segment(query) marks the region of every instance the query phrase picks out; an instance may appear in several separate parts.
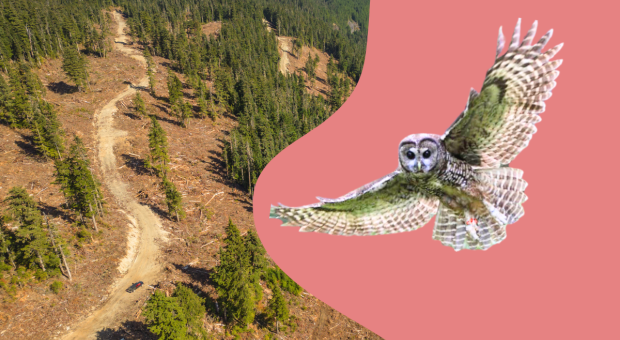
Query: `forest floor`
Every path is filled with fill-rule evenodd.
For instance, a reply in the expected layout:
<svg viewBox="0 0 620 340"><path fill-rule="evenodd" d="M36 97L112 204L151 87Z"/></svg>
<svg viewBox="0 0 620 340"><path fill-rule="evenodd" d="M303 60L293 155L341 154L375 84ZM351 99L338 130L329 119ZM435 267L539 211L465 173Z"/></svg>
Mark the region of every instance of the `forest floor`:
<svg viewBox="0 0 620 340"><path fill-rule="evenodd" d="M73 91L56 60L46 62L38 73L49 89L45 99L58 105L59 117L68 136L76 134L84 138L96 174L102 180L108 211L99 235L95 235L95 242L75 251L77 262L73 282L57 296L46 288L51 281L22 290L15 301L0 304L0 339L52 339L64 334L67 339L94 337L98 339L158 339L147 328L141 313L146 301L155 288L170 294L179 282L210 301L217 295L209 276L217 262L218 254L229 218L237 225L242 234L253 228L252 201L244 188L229 180L221 157L223 142L238 122L228 114L220 111L217 119L194 117L186 129L170 114L166 83L169 60L155 57L157 86L154 95L143 89L145 70L139 58L142 54L141 46L131 43L123 30L124 18L114 15L119 24L112 23L113 32L124 32L116 36L115 50L106 58L90 58L92 92L80 93ZM64 199L56 186L47 184L52 181L53 163L35 158L27 133L0 127L0 174L0 196L5 198L10 186L21 185L41 201L67 236L75 234L70 213L61 207ZM277 339L381 339L376 335L305 292L298 296L284 292L297 325L296 331L282 330ZM171 160L169 176L183 196L187 217L179 223L169 218L159 184L161 180L143 166L149 152L148 139L149 120L136 115L131 93L141 91L149 113L154 115L167 133ZM256 322L250 326L253 332L242 335L242 339L261 339L274 328L260 314L272 293L265 287ZM217 339L232 339L225 335L221 320L215 311L208 311L203 324ZM130 295L124 291L133 281L143 280L146 285ZM184 96L198 111L193 91L185 85ZM303 68L305 60L290 57L291 64ZM220 28L212 22L212 33L216 35Z"/></svg>

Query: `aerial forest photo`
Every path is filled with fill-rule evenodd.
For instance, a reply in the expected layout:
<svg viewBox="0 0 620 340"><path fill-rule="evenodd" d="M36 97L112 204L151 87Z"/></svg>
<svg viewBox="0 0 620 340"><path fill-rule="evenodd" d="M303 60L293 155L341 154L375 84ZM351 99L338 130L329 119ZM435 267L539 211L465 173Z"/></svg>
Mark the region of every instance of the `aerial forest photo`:
<svg viewBox="0 0 620 340"><path fill-rule="evenodd" d="M332 116L350 96L360 79L365 60L369 21L370 0L0 0L0 339L382 339L312 295L280 269L265 250L254 226L252 199L258 176L277 154Z"/></svg>

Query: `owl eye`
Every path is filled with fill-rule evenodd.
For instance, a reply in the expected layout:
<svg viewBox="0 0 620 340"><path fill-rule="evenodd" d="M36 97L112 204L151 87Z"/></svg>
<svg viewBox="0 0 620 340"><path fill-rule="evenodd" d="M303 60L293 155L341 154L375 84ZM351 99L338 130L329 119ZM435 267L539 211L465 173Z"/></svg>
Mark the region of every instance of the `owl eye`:
<svg viewBox="0 0 620 340"><path fill-rule="evenodd" d="M431 155L431 154L430 150L425 150L427 151L424 151L423 155L422 155L425 159L430 157Z"/></svg>
<svg viewBox="0 0 620 340"><path fill-rule="evenodd" d="M408 159L413 160L415 158L415 154L411 151L407 151L406 155Z"/></svg>

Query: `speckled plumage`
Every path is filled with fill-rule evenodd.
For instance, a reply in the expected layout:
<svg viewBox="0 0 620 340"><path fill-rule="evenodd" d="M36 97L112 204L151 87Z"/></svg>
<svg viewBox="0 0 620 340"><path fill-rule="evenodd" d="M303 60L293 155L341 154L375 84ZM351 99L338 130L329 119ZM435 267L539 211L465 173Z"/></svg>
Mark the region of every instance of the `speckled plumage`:
<svg viewBox="0 0 620 340"><path fill-rule="evenodd" d="M528 199L524 193L527 183L522 179L523 171L508 167L509 163L527 146L545 109L544 101L550 97L559 73L556 69L562 60L550 60L562 48L561 44L543 53L541 51L551 37L552 29L535 44L531 46L537 27L536 20L520 44L520 18L507 51L504 55L499 56L504 47L504 37L500 27L495 63L487 73L480 93L471 89L465 109L443 135L419 134L406 137L399 145L399 166L395 172L337 199L320 199L320 203L294 208L280 206L271 208L270 218L279 218L284 222L283 226L299 226L301 231L326 233L340 235L376 235L410 231L421 227L437 214L432 238L455 249L486 249L506 239L506 226L516 222L525 213L521 204Z"/></svg>

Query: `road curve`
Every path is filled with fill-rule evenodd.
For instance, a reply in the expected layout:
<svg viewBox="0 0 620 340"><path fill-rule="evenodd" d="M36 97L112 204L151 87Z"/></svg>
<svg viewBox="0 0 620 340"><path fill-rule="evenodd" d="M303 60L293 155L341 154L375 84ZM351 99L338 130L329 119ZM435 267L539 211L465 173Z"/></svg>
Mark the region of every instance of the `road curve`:
<svg viewBox="0 0 620 340"><path fill-rule="evenodd" d="M128 192L128 185L122 181L117 169L116 158L114 154L114 145L125 138L128 132L114 128L114 114L117 110L116 103L123 98L135 94L136 90L131 85L109 102L96 114L97 146L98 160L103 176L103 181L115 198L125 210L132 230L138 246L128 248L127 258L121 262L122 271L126 270L126 274L115 283L107 300L100 308L76 325L72 332L63 337L64 340L83 339L95 339L97 332L102 329L115 327L121 321L118 315L134 304L137 299L147 293L147 289L139 290L131 294L124 291L134 282L143 281L146 286L155 284L162 269L158 261L159 251L156 240L166 240L166 235L158 218L148 207L138 203ZM123 33L126 23L122 15L117 12L112 13L118 24L115 48L146 65L146 61L140 53L124 44L130 39ZM137 85L146 87L149 79L145 76Z"/></svg>

